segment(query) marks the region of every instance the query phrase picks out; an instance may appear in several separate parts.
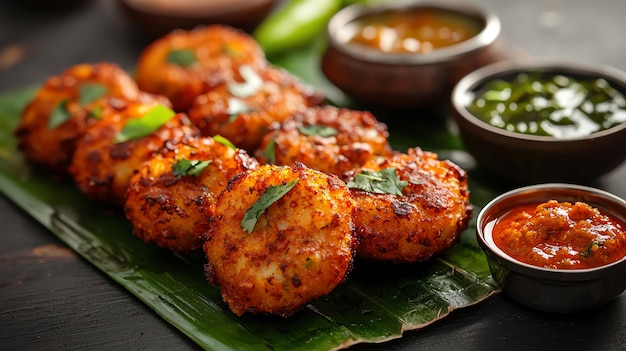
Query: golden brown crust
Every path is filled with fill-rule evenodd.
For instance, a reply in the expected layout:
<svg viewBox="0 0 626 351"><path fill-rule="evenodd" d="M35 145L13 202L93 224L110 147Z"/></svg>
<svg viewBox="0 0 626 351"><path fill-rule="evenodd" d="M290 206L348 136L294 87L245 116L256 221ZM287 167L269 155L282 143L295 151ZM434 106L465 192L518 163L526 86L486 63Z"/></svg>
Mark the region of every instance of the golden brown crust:
<svg viewBox="0 0 626 351"><path fill-rule="evenodd" d="M255 68L262 68L268 64L262 51L257 43L246 33L237 29L220 25L213 25L205 27L199 27L190 31L177 30L157 40L143 50L137 64L136 81L140 88L145 91L166 96L172 101L174 109L179 112L186 112L196 97L201 94L226 81L231 81L241 65L248 65ZM171 50L192 50L195 55L195 62L188 66L182 66L174 63L168 62L167 57Z"/></svg>
<svg viewBox="0 0 626 351"><path fill-rule="evenodd" d="M466 174L462 169L450 162L438 160L436 154L416 149L409 149L407 154L397 152L392 157L376 159L366 164L362 169L377 171L390 167L395 169L400 179L409 182L402 191L403 196L384 194L376 194L357 189L351 189L355 205L354 219L359 246L357 250L357 255L364 258L402 263L424 261L453 245L458 239L460 234L467 226L472 213L472 208L469 202L469 193ZM359 170L346 173L346 183L353 179Z"/></svg>
<svg viewBox="0 0 626 351"><path fill-rule="evenodd" d="M271 123L281 123L294 113L323 102L323 96L302 85L286 71L268 66L262 70L252 70L262 81L261 85L248 96L237 96L232 93L230 87L232 83L225 83L217 86L208 93L200 95L194 102L188 113L193 123L207 136L221 135L227 138L237 146L252 153L258 146L262 137L269 131ZM233 115L229 110L233 110L233 98L246 107ZM246 82L238 73L236 83Z"/></svg>
<svg viewBox="0 0 626 351"><path fill-rule="evenodd" d="M255 154L260 163L273 163L281 165L289 165L299 161L309 167L323 172L340 176L352 169L363 165L374 156L387 156L391 154L391 149L388 143L388 133L386 125L376 120L370 112L345 109L327 105L307 109L294 115L265 136ZM299 129L304 126L322 126L331 127L338 131L336 135L326 137L318 135L305 135ZM270 154L275 160L268 159L268 148L274 147L274 152Z"/></svg>
<svg viewBox="0 0 626 351"><path fill-rule="evenodd" d="M135 100L140 96L140 91L130 76L115 64L103 62L94 64L81 64L70 67L59 75L51 77L47 80L24 110L19 124L15 132L18 140L18 147L24 154L27 160L50 169L61 172L66 172L71 160L77 141L94 121L90 114L94 110L107 107L111 99ZM98 99L83 106L79 103L80 87L87 84L99 84L107 88L106 93ZM66 101L65 109L70 118L52 129L49 124L52 111L64 101Z"/></svg>
<svg viewBox="0 0 626 351"><path fill-rule="evenodd" d="M187 140L176 148L162 155L157 155L141 167L138 173L131 178L125 205L125 215L134 226L134 234L146 242L151 243L178 253L187 253L201 248L209 227L209 217L214 215L216 197L224 190L229 179L237 174L257 167L259 163L242 150L236 150L216 142L210 137ZM177 176L173 171L173 166L181 159L211 162L197 175L187 175Z"/></svg>
<svg viewBox="0 0 626 351"><path fill-rule="evenodd" d="M313 299L327 294L343 281L351 266L355 242L351 214L353 204L346 186L340 179L307 168L299 163L291 167L265 165L254 171L243 173L231 181L227 189L217 199L214 222L204 247L208 260L206 271L209 281L221 286L223 298L235 314L252 313L266 313L289 316ZM261 215L252 233L242 230L241 223L246 212L270 185L282 185L297 179L297 183L290 191L272 205Z"/></svg>
<svg viewBox="0 0 626 351"><path fill-rule="evenodd" d="M102 201L123 205L130 179L143 163L152 158L160 151L173 148L185 139L198 136L199 132L193 127L184 114L176 115L156 131L144 137L119 143L115 142L116 134L122 130L130 119L139 118L159 104L158 100L150 102L129 102L122 110L104 114L101 119L92 125L78 142L76 151L68 172L73 176L77 186L85 194L91 198Z"/></svg>

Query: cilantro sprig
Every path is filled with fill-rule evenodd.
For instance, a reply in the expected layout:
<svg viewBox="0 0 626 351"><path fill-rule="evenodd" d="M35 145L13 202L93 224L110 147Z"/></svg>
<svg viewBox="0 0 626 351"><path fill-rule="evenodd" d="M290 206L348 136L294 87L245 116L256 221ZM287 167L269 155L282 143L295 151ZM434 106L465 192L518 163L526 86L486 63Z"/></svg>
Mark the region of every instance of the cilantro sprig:
<svg viewBox="0 0 626 351"><path fill-rule="evenodd" d="M89 83L87 84L83 84L78 87L78 103L82 108L104 96L108 93L108 88L104 85L97 83ZM48 129L54 129L61 125L71 118L72 116L68 108L69 99L62 99L51 112L49 117L48 124ZM89 111L91 116L91 111Z"/></svg>
<svg viewBox="0 0 626 351"><path fill-rule="evenodd" d="M174 175L179 179L184 176L196 176L200 175L205 168L212 163L212 160L189 160L185 158L180 158L176 163L172 165L172 170Z"/></svg>
<svg viewBox="0 0 626 351"><path fill-rule="evenodd" d="M130 119L121 131L116 134L114 141L116 143L124 142L141 138L150 134L157 130L171 119L176 113L170 109L162 105L157 105L157 106L148 111L145 115L139 118Z"/></svg>
<svg viewBox="0 0 626 351"><path fill-rule="evenodd" d="M88 84L82 84L79 88L79 96L78 101L81 106L85 106L99 99L108 94L109 90L105 85L97 83L92 83Z"/></svg>
<svg viewBox="0 0 626 351"><path fill-rule="evenodd" d="M395 168L386 168L377 172L375 171L363 170L358 174L356 175L354 179L348 182L347 186L350 188L354 188L377 194L391 194L399 196L402 196L402 189L409 183L406 181L400 180L398 176Z"/></svg>
<svg viewBox="0 0 626 351"><path fill-rule="evenodd" d="M241 228L249 233L253 231L258 219L265 211L268 208L291 190L295 186L299 179L295 179L286 184L278 185L272 185L268 187L257 201L247 210L241 223Z"/></svg>
<svg viewBox="0 0 626 351"><path fill-rule="evenodd" d="M234 150L238 149L237 148L232 142L225 137L224 137L220 135L215 135L212 137L214 141L219 143Z"/></svg>
<svg viewBox="0 0 626 351"><path fill-rule="evenodd" d="M266 159L268 164L274 164L276 163L275 150L276 146L276 142L275 138L272 138L268 143L264 149L262 151L262 157Z"/></svg>
<svg viewBox="0 0 626 351"><path fill-rule="evenodd" d="M70 114L67 107L68 99L64 99L59 102L52 111L49 118L48 123L48 129L55 129L66 121L71 118Z"/></svg>
<svg viewBox="0 0 626 351"><path fill-rule="evenodd" d="M195 53L192 49L175 49L168 52L166 59L167 62L184 67L188 67L194 64L197 60Z"/></svg>
<svg viewBox="0 0 626 351"><path fill-rule="evenodd" d="M300 133L304 135L311 136L317 135L325 138L337 135L338 133L337 129L329 126L319 125L307 125L305 126L299 126L298 129Z"/></svg>

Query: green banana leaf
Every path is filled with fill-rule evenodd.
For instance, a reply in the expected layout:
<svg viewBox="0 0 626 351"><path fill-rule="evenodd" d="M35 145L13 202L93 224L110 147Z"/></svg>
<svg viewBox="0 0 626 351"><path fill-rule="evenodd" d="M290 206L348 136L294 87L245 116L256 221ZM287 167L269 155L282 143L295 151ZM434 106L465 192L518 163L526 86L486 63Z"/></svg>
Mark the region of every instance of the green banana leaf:
<svg viewBox="0 0 626 351"><path fill-rule="evenodd" d="M70 247L137 297L161 316L205 349L234 350L335 350L359 343L377 343L401 337L403 332L420 328L443 318L455 309L478 303L500 290L492 279L485 258L476 241L474 231L475 221L461 236L460 242L442 255L426 263L397 265L357 261L347 281L327 296L312 302L302 311L287 319L269 316L235 316L221 299L219 288L208 284L203 275L204 256L200 253L184 256L175 255L143 242L132 235L132 225L125 219L121 210L87 200L76 188L71 180L52 177L44 171L26 165L16 147L13 132L23 108L32 97L36 87L30 87L0 96L0 191L49 229ZM417 146L427 150L439 152L441 158L449 158L463 166L471 167L471 158L463 151L461 141L438 109L427 109L419 111L401 112L380 111L380 119L389 124L392 145L399 150ZM326 92L331 102L345 107L354 104L325 80L319 69L319 44L309 47L272 60L275 64L289 70L306 82ZM473 180L470 173L470 189L475 212L500 191L493 187Z"/></svg>

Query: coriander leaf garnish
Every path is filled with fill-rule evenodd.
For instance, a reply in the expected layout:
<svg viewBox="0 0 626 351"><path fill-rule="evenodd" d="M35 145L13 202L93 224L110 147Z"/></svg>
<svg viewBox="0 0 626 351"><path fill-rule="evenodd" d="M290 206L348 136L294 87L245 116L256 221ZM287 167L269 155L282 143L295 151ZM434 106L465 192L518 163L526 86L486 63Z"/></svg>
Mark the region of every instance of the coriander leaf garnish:
<svg viewBox="0 0 626 351"><path fill-rule="evenodd" d="M363 170L351 181L346 185L350 188L360 189L368 192L380 194L391 194L399 196L402 196L402 189L409 183L406 181L400 180L397 175L395 168L385 168L378 172L373 171Z"/></svg>
<svg viewBox="0 0 626 351"><path fill-rule="evenodd" d="M262 85L263 81L261 77L255 72L253 68L247 65L242 65L239 69L240 74L245 81L241 83L235 82L228 84L228 90L233 96L241 98L245 98L255 94Z"/></svg>
<svg viewBox="0 0 626 351"><path fill-rule="evenodd" d="M216 135L214 136L213 137L214 141L215 141L219 143L232 149L236 149L236 147L231 141L224 137L220 135Z"/></svg>
<svg viewBox="0 0 626 351"><path fill-rule="evenodd" d="M229 122L231 123L235 121L239 114L253 112L254 110L243 101L238 98L232 97L228 99L228 108L227 112L229 115Z"/></svg>
<svg viewBox="0 0 626 351"><path fill-rule="evenodd" d="M183 176L187 176L188 175L192 176L196 176L200 175L207 166L212 163L212 160L189 160L185 158L180 158L176 163L172 165L172 170L174 175L179 179Z"/></svg>
<svg viewBox="0 0 626 351"><path fill-rule="evenodd" d="M48 125L48 129L54 129L62 124L66 121L72 117L67 109L68 99L64 99L59 102L52 111L49 118Z"/></svg>
<svg viewBox="0 0 626 351"><path fill-rule="evenodd" d="M270 185L256 202L247 210L241 223L241 228L251 234L258 219L264 212L264 211L281 198L295 186L299 179L296 179L286 184L278 185Z"/></svg>
<svg viewBox="0 0 626 351"><path fill-rule="evenodd" d="M176 49L170 51L167 56L166 59L167 62L184 67L188 67L192 65L197 61L196 56L193 50L189 49Z"/></svg>
<svg viewBox="0 0 626 351"><path fill-rule="evenodd" d="M262 156L268 161L266 162L270 164L274 164L276 163L275 152L275 147L276 141L275 143L275 138L272 138L265 148L264 148L262 152Z"/></svg>
<svg viewBox="0 0 626 351"><path fill-rule="evenodd" d="M90 84L84 84L79 87L79 96L78 101L80 106L84 106L97 100L104 96L108 93L108 88L104 85L96 83Z"/></svg>
<svg viewBox="0 0 626 351"><path fill-rule="evenodd" d="M585 258L588 258L592 256L596 250L604 244L604 240L603 240L595 239L597 240L592 240L585 250L581 252L581 256Z"/></svg>
<svg viewBox="0 0 626 351"><path fill-rule="evenodd" d="M102 119L102 106L96 106L96 107L90 110L89 113L89 117L99 120Z"/></svg>
<svg viewBox="0 0 626 351"><path fill-rule="evenodd" d="M157 106L148 111L143 117L132 119L128 121L122 131L121 131L116 134L114 142L118 143L141 138L150 134L157 130L177 114L170 109L162 105L157 105Z"/></svg>
<svg viewBox="0 0 626 351"><path fill-rule="evenodd" d="M319 125L307 125L305 126L299 126L298 129L300 133L304 135L311 136L317 135L325 138L337 135L338 133L337 129L329 126Z"/></svg>

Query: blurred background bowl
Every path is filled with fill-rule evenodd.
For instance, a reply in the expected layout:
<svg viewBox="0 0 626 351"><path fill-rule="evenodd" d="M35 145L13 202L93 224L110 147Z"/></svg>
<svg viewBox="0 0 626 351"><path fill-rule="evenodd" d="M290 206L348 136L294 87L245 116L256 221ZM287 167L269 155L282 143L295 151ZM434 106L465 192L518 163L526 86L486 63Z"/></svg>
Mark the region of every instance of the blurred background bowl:
<svg viewBox="0 0 626 351"><path fill-rule="evenodd" d="M517 183L525 184L547 182L584 182L593 180L614 170L626 159L626 123L620 123L611 128L579 136L547 136L526 134L516 131L512 131L492 125L480 119L468 109L479 93L488 83L500 80L510 82L522 73L537 74L542 80L561 75L572 78L578 81L605 80L620 94L626 94L626 73L608 66L578 63L536 63L522 64L510 62L499 62L480 69L464 77L455 87L452 94L453 114L458 125L461 137L466 148L473 156L481 167L500 178ZM617 116L623 120L626 116L620 111ZM493 110L485 109L484 113L491 114Z"/></svg>
<svg viewBox="0 0 626 351"><path fill-rule="evenodd" d="M445 1L404 1L366 6L357 4L349 6L336 13L327 26L328 47L322 58L322 71L329 80L348 95L367 105L396 108L408 108L448 103L451 89L466 73L504 58L500 46L500 22L497 16L486 8L464 2L453 3ZM371 40L369 44L357 43L353 38L362 28L362 24L377 19L384 23L386 32L395 31L398 25L408 25L413 34L426 31L429 36L445 33L449 37L451 29L447 24L475 29L475 33L465 40L433 49L430 43L409 38L410 45L405 45L403 52L373 46ZM384 46L388 34L382 34L379 43ZM431 46L427 52L418 51L428 47L424 44Z"/></svg>
<svg viewBox="0 0 626 351"><path fill-rule="evenodd" d="M552 199L562 202L583 202L624 223L626 219L626 201L605 191L588 187L568 184L549 183L519 188L496 197L481 210L477 218L476 234L479 244L485 253L494 279L512 299L528 307L546 312L561 313L573 313L585 311L604 304L619 296L626 288L626 258L597 268L571 270L543 268L521 262L508 255L496 246L491 237L492 224L515 207L531 203L542 203Z"/></svg>
<svg viewBox="0 0 626 351"><path fill-rule="evenodd" d="M187 0L118 0L119 6L136 27L140 28L146 35L152 38L160 37L176 29L191 29L200 25L221 24L228 25L250 31L270 12L277 0L215 0L209 1Z"/></svg>

